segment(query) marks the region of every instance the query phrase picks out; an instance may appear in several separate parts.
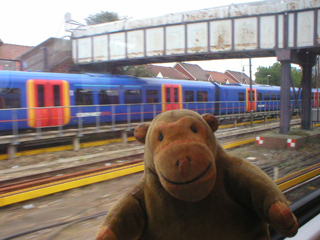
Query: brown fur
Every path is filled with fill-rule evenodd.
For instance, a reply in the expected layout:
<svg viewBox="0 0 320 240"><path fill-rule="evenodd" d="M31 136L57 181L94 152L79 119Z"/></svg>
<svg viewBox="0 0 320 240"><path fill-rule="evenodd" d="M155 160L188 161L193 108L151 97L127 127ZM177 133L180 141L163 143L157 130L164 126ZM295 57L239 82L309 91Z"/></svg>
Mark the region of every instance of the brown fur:
<svg viewBox="0 0 320 240"><path fill-rule="evenodd" d="M101 240L130 240L134 239L163 240L196 240L200 239L249 240L265 240L269 239L267 223L271 224L278 232L285 236L292 236L296 234L298 227L297 221L287 205L284 196L272 180L257 167L239 158L228 155L218 143L213 133L218 127L218 122L214 116L209 114L201 116L193 111L185 110L176 110L159 114L150 125L146 124L137 127L135 134L139 141L146 144L145 149L145 172L139 183L116 204L110 210L96 239Z"/></svg>

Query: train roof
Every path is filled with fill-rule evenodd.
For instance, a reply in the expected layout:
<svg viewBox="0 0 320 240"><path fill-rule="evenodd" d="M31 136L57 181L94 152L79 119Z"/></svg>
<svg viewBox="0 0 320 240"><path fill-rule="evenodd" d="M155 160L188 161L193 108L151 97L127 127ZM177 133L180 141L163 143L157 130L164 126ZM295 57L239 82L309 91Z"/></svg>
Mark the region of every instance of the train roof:
<svg viewBox="0 0 320 240"><path fill-rule="evenodd" d="M180 80L157 78L139 78L131 76L121 75L102 74L92 73L77 74L63 73L32 72L10 71L0 71L0 87L4 87L1 83L6 79L13 80L13 78L15 82L25 82L30 79L60 80L65 80L72 84L76 84L80 83L85 84L96 84L100 83L105 84L116 83L113 81L119 81L119 84L128 84L133 83L142 85L147 84L155 84L159 85L166 84L182 84L185 86L197 86L201 85L205 87L215 86L209 82L205 82L185 80Z"/></svg>
<svg viewBox="0 0 320 240"><path fill-rule="evenodd" d="M246 84L242 84L238 83L233 84L219 85L215 83L215 84L218 88L225 89L246 89L250 88L250 85ZM277 90L277 91L281 89L280 88L279 86L263 85L256 84L251 86L253 87L251 88L255 89L264 90L268 90L272 91Z"/></svg>

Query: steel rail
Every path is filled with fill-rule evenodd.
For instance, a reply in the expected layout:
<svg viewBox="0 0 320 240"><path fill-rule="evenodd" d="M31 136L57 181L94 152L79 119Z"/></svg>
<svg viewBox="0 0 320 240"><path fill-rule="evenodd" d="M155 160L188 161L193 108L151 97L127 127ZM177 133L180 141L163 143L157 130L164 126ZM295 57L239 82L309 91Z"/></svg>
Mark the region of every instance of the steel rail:
<svg viewBox="0 0 320 240"><path fill-rule="evenodd" d="M42 185L33 185L26 188L18 189L7 192L0 194L0 207L3 206L15 203L50 194L74 188L107 180L139 172L144 171L144 166L142 161L136 161L129 165L128 164L124 165L118 167L120 168L111 168L109 167L101 168L99 172L95 172L95 170L88 171L86 174L82 173L78 173L74 174L69 177L55 177L55 182L45 179L38 181L38 183ZM314 168L301 175L301 171L297 172L297 177L291 179L286 182L280 184L279 187L282 191L284 191L292 187L310 179L320 174L320 166L318 165Z"/></svg>
<svg viewBox="0 0 320 240"><path fill-rule="evenodd" d="M309 221L320 212L320 205L318 204L320 200L320 189L308 195L296 202L289 206L293 212L298 219L300 227ZM93 219L99 217L105 216L109 211L104 211L98 213L66 221L59 222L45 226L14 234L1 239L2 240L9 240L43 230L65 225L70 224L76 223ZM271 227L269 227L270 234L271 240L282 240L286 238L279 234Z"/></svg>

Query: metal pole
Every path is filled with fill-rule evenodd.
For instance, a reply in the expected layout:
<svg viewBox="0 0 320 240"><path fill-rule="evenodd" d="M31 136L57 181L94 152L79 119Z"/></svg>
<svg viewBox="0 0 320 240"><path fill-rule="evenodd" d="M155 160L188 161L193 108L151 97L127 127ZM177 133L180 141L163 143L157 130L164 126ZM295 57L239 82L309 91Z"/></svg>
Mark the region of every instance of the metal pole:
<svg viewBox="0 0 320 240"><path fill-rule="evenodd" d="M311 129L311 88L312 70L312 66L308 64L303 64L302 67L303 74L302 81L302 112L301 125L302 129L307 130Z"/></svg>
<svg viewBox="0 0 320 240"><path fill-rule="evenodd" d="M252 109L253 99L252 84L252 75L251 62L251 58L249 58L249 66L250 82L250 91L249 95L250 99L250 126L253 127L253 107Z"/></svg>
<svg viewBox="0 0 320 240"><path fill-rule="evenodd" d="M280 133L288 133L290 130L290 121L291 117L290 110L290 87L291 69L291 65L290 61L281 61L281 87L280 94L281 98L280 107Z"/></svg>

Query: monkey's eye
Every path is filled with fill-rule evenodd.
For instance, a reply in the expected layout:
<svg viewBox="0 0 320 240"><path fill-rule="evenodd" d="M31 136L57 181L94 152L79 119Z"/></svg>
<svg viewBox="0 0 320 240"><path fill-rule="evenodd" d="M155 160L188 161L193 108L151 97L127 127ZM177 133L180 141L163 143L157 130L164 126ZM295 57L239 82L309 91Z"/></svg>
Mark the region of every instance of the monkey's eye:
<svg viewBox="0 0 320 240"><path fill-rule="evenodd" d="M159 133L158 138L159 141L162 141L164 137L162 133Z"/></svg>
<svg viewBox="0 0 320 240"><path fill-rule="evenodd" d="M193 131L191 132L197 133L197 128L195 126L191 126L190 129Z"/></svg>

